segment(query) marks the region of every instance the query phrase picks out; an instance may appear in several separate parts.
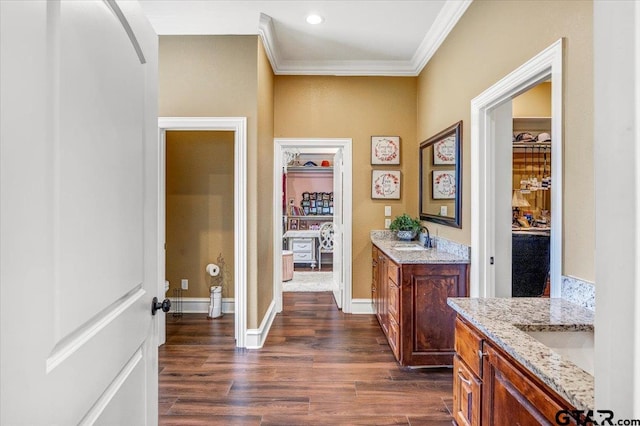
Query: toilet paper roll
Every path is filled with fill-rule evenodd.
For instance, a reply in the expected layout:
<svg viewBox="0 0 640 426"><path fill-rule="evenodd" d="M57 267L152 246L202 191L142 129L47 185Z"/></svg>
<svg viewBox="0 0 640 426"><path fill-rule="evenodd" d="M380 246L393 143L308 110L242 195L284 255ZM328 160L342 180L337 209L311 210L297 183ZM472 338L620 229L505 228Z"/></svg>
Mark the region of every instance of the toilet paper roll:
<svg viewBox="0 0 640 426"><path fill-rule="evenodd" d="M220 272L220 268L218 265L214 264L208 264L206 267L206 271L209 275L213 277L218 276Z"/></svg>

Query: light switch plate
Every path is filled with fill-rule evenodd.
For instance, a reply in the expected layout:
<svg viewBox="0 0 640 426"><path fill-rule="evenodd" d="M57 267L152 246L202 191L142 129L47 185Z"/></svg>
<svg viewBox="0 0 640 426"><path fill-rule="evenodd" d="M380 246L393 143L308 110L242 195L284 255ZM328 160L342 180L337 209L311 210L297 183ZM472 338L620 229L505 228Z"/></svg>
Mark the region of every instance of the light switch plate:
<svg viewBox="0 0 640 426"><path fill-rule="evenodd" d="M385 215L386 217L390 217L391 215L391 206L385 206Z"/></svg>
<svg viewBox="0 0 640 426"><path fill-rule="evenodd" d="M188 279L182 279L181 282L181 288L184 290L188 290Z"/></svg>
<svg viewBox="0 0 640 426"><path fill-rule="evenodd" d="M443 216L447 216L448 209L447 206L441 206L440 209L440 215Z"/></svg>
<svg viewBox="0 0 640 426"><path fill-rule="evenodd" d="M391 219L385 219L385 229L389 229L389 228L391 224Z"/></svg>

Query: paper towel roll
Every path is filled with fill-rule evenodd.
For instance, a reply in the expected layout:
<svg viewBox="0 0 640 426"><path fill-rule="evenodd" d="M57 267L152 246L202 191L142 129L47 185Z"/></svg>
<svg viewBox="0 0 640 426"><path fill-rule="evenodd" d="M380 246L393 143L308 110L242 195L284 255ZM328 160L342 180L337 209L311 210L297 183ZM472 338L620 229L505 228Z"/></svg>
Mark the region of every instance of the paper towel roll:
<svg viewBox="0 0 640 426"><path fill-rule="evenodd" d="M206 271L210 276L214 277L219 275L220 271L220 269L218 265L214 264L208 264L206 267Z"/></svg>

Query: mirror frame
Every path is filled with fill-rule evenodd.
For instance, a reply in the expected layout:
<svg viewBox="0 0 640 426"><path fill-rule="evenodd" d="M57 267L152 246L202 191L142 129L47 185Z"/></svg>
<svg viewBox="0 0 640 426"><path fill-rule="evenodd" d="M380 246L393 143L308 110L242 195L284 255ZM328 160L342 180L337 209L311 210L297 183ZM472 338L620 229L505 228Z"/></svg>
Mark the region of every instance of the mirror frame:
<svg viewBox="0 0 640 426"><path fill-rule="evenodd" d="M462 124L462 120L424 141L420 144L419 153L419 218L423 220L457 228L462 228ZM455 174L456 179L455 216L451 218L431 214L423 213L423 206L425 202L423 199L423 158L426 148L451 135L455 135L456 146L455 151L456 155Z"/></svg>

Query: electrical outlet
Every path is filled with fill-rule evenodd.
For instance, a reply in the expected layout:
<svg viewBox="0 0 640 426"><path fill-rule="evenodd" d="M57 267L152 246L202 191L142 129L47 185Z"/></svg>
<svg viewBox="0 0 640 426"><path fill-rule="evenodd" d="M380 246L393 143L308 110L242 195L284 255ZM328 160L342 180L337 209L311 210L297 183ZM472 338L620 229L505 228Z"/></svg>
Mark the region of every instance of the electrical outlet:
<svg viewBox="0 0 640 426"><path fill-rule="evenodd" d="M390 217L391 215L391 206L385 206L385 217Z"/></svg>
<svg viewBox="0 0 640 426"><path fill-rule="evenodd" d="M440 215L443 216L447 216L448 209L447 206L441 206L440 209Z"/></svg>
<svg viewBox="0 0 640 426"><path fill-rule="evenodd" d="M188 290L188 279L182 279L181 282L181 288L184 290Z"/></svg>
<svg viewBox="0 0 640 426"><path fill-rule="evenodd" d="M385 219L385 229L389 229L389 228L391 224L391 219Z"/></svg>

